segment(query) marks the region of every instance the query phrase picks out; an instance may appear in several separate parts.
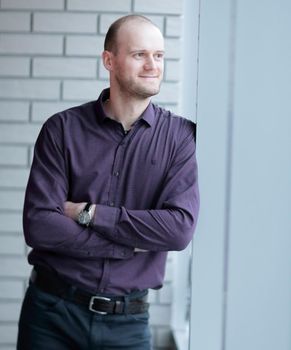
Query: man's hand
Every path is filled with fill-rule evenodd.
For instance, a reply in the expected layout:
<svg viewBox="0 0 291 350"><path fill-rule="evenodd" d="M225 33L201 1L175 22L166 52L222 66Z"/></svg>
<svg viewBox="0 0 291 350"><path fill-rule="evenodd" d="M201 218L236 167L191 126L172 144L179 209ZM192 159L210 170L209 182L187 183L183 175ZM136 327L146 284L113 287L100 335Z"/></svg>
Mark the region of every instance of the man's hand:
<svg viewBox="0 0 291 350"><path fill-rule="evenodd" d="M84 208L86 204L86 202L79 203L69 202L71 201L66 201L64 204L64 214L75 221L77 221L78 216L79 214Z"/></svg>
<svg viewBox="0 0 291 350"><path fill-rule="evenodd" d="M87 203L86 202L76 203L70 201L66 201L64 204L64 212L66 216L74 220L75 221L77 221L79 213L84 209ZM91 217L93 218L95 214L96 205L94 203L90 211L91 213Z"/></svg>

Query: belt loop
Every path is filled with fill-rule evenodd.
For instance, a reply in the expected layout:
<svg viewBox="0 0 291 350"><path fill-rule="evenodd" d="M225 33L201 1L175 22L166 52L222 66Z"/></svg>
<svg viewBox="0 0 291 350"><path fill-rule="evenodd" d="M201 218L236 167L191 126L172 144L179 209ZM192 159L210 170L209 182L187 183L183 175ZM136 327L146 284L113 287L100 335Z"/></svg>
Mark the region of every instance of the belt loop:
<svg viewBox="0 0 291 350"><path fill-rule="evenodd" d="M130 299L128 295L125 295L124 298L124 313L127 317L128 313L128 306Z"/></svg>
<svg viewBox="0 0 291 350"><path fill-rule="evenodd" d="M65 298L65 295L67 292L67 297L68 297L70 301L72 301L74 297L75 293L77 289L77 287L76 287L72 285L73 286L69 286L69 287L66 292L66 293L64 291L62 297Z"/></svg>
<svg viewBox="0 0 291 350"><path fill-rule="evenodd" d="M115 301L114 312L116 314L123 314L125 309L125 303L123 301L117 300Z"/></svg>

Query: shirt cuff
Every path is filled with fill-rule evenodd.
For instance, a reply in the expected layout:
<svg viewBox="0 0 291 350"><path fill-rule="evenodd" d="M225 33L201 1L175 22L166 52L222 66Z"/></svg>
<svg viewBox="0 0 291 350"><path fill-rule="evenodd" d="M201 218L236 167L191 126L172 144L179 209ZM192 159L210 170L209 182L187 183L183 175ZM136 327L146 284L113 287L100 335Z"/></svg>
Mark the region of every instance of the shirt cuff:
<svg viewBox="0 0 291 350"><path fill-rule="evenodd" d="M120 213L120 209L118 208L101 205L97 204L96 207L95 213L92 224L98 231L110 234L110 235L114 235L115 231L115 227Z"/></svg>
<svg viewBox="0 0 291 350"><path fill-rule="evenodd" d="M121 209L97 204L96 207L95 214L93 220L92 225L95 229L101 233L108 234L109 238L117 234L116 231L116 226L118 219L120 215ZM131 258L134 254L134 250L132 247L128 247L124 245L115 245L113 249L113 258L120 259L126 259Z"/></svg>

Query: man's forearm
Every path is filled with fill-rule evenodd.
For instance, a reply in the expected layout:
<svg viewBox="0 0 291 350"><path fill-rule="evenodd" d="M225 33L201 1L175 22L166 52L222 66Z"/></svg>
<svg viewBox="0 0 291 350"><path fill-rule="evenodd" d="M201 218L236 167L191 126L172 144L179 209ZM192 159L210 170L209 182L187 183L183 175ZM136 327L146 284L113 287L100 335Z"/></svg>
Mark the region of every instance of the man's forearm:
<svg viewBox="0 0 291 350"><path fill-rule="evenodd" d="M123 207L119 208L114 208L101 205L97 205L95 216L91 225L94 229L99 231L106 237L117 243L144 250L155 251L177 251L182 250L188 245L192 238L197 221L198 211L198 207L192 212L183 209L171 208L167 209L141 210L129 210Z"/></svg>
<svg viewBox="0 0 291 350"><path fill-rule="evenodd" d="M131 257L133 253L133 249L113 241L105 237L89 227L82 227L69 217L67 213L56 210L45 210L38 208L33 208L29 200L27 198L24 211L23 220L24 232L27 244L33 248L43 250L50 250L56 253L61 253L68 256L73 256L79 258L93 259L100 258L123 259Z"/></svg>

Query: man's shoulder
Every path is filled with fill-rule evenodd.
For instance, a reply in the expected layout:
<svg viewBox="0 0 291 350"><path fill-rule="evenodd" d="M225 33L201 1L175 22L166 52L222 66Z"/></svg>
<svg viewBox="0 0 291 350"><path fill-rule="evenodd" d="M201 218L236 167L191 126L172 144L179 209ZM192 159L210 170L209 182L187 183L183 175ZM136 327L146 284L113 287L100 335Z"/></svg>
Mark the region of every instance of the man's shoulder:
<svg viewBox="0 0 291 350"><path fill-rule="evenodd" d="M158 123L165 126L166 124L169 129L170 129L177 135L194 135L195 141L196 139L196 123L187 118L173 112L163 107L156 105L155 106L156 110L156 114L158 117Z"/></svg>
<svg viewBox="0 0 291 350"><path fill-rule="evenodd" d="M95 108L96 101L91 101L78 105L73 106L63 110L59 111L48 117L44 123L44 126L49 127L66 124L72 124L79 123L77 122L85 119L83 118L88 118L91 116L95 116Z"/></svg>

